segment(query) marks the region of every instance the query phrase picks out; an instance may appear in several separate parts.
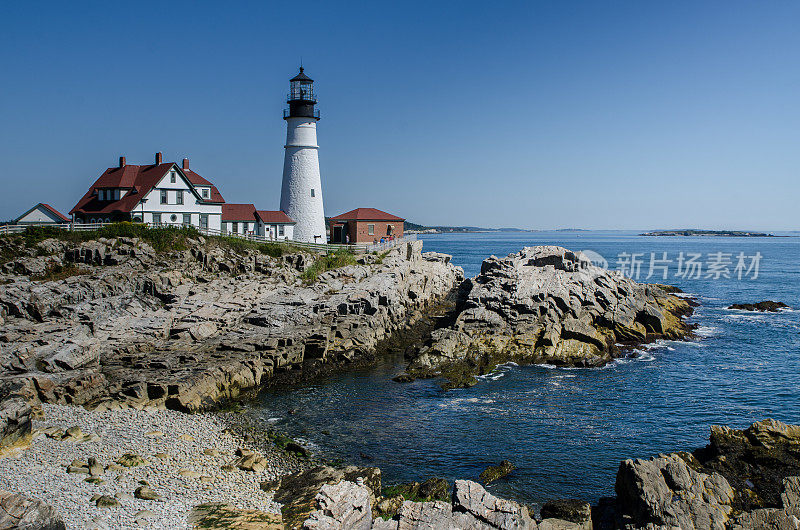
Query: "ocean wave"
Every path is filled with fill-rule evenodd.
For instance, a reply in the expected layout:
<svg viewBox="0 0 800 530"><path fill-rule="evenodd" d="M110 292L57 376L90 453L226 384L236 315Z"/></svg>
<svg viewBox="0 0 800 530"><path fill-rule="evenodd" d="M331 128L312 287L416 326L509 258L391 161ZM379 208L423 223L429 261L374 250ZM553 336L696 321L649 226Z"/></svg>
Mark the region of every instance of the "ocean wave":
<svg viewBox="0 0 800 530"><path fill-rule="evenodd" d="M719 329L712 326L704 325L698 327L695 331L695 335L705 338L715 336L719 334Z"/></svg>

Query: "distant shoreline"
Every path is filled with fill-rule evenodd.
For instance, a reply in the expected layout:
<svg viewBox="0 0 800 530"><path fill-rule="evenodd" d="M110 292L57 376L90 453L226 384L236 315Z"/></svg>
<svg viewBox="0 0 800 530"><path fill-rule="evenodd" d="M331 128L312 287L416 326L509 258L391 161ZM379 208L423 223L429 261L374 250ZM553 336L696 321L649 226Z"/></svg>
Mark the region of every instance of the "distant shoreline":
<svg viewBox="0 0 800 530"><path fill-rule="evenodd" d="M787 237L785 236L776 236L772 234L764 232L735 231L729 230L708 230L686 229L680 229L676 230L664 230L647 232L639 234L641 236L654 236L673 237L677 236L681 237L694 236L717 237Z"/></svg>

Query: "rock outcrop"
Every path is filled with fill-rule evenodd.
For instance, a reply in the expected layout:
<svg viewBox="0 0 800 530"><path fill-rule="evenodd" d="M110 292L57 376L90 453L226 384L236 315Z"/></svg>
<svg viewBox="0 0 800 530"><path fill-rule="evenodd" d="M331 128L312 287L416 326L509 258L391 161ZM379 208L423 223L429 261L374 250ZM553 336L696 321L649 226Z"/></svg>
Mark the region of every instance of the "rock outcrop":
<svg viewBox="0 0 800 530"><path fill-rule="evenodd" d="M0 399L3 403L0 422L4 443L16 442L15 433L25 433L29 411L18 401L4 402L11 394L8 389L28 386L39 401L104 408L129 407L163 407L189 411L205 410L262 384L279 374L309 374L330 367L370 359L385 340L414 323L463 281L463 272L437 255L422 257L421 242L398 246L383 257L323 272L311 283L302 274L316 259L314 254L296 254L273 257L254 248L227 247L203 238L187 240L185 251L157 252L143 240L122 237L75 244L50 239L39 244L36 251L3 266L0 275ZM55 281L37 281L30 274L36 261L73 267L69 276Z"/></svg>
<svg viewBox="0 0 800 530"><path fill-rule="evenodd" d="M627 529L726 529L745 530L769 528L795 530L800 527L800 427L787 425L773 419L755 423L743 431L716 426L712 427L709 445L692 453L678 453L663 455L647 460L626 460L620 465L616 483L616 527Z"/></svg>
<svg viewBox="0 0 800 530"><path fill-rule="evenodd" d="M749 311L772 312L778 312L785 309L791 309L788 305L782 302L770 301L761 301L763 302L751 303L735 303L727 308L731 309Z"/></svg>
<svg viewBox="0 0 800 530"><path fill-rule="evenodd" d="M475 382L471 374L488 372L501 362L540 363L574 366L601 366L621 354L621 345L631 345L661 338L680 339L688 335L692 328L681 318L693 312L691 303L658 285L640 284L615 272L592 265L584 255L560 247L543 246L526 248L504 258L490 257L483 262L480 275L464 283L462 306L453 325L436 330L430 343L421 349L409 365L409 373L421 377L443 374L450 379L452 386L467 386Z"/></svg>

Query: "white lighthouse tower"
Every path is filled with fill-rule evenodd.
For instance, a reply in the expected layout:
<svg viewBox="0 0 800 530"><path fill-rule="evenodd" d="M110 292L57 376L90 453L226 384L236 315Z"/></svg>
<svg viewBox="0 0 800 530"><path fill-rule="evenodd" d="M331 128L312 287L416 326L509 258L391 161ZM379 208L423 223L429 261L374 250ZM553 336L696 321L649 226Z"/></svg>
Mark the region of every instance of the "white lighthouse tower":
<svg viewBox="0 0 800 530"><path fill-rule="evenodd" d="M319 119L319 111L315 109L316 100L313 90L313 80L306 75L301 66L299 74L290 80L290 92L287 99L289 108L283 112L287 125L287 132L280 209L296 222L293 235L294 240L306 242L327 243L316 133L316 124Z"/></svg>

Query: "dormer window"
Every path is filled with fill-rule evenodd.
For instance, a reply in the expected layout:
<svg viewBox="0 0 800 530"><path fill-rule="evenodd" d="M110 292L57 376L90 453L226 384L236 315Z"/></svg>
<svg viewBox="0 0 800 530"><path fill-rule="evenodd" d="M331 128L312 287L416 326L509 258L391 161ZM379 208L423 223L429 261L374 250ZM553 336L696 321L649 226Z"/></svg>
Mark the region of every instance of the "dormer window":
<svg viewBox="0 0 800 530"><path fill-rule="evenodd" d="M209 189L207 188L203 188L202 191L202 196L204 199L208 199L209 197Z"/></svg>
<svg viewBox="0 0 800 530"><path fill-rule="evenodd" d="M100 201L104 201L105 199L105 194L104 190L100 189L102 190L98 190L98 200Z"/></svg>
<svg viewBox="0 0 800 530"><path fill-rule="evenodd" d="M172 183L176 183L176 173L175 171L171 171L170 176L170 182Z"/></svg>

